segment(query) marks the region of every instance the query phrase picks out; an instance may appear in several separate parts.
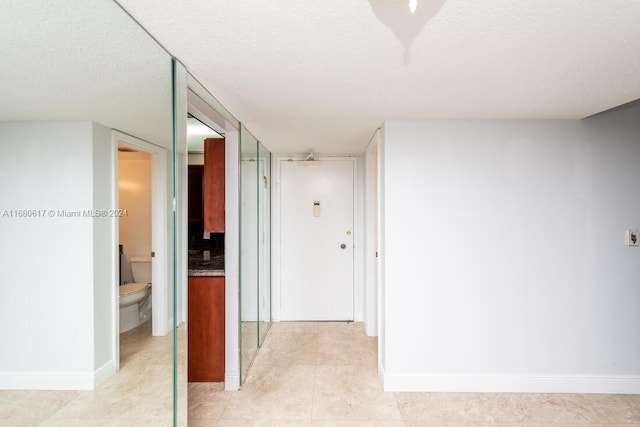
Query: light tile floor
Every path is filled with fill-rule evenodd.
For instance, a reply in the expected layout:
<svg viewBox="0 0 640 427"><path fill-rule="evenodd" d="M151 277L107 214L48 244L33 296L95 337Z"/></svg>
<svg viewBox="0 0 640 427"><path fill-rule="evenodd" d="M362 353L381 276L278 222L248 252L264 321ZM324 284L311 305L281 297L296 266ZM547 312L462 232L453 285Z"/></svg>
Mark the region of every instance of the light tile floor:
<svg viewBox="0 0 640 427"><path fill-rule="evenodd" d="M576 426L580 425L621 426L640 426L640 395L517 394L475 393L384 393L377 376L377 340L366 336L361 323L282 322L273 324L264 345L258 353L243 389L236 392L225 392L221 383L191 383L188 390L189 426L296 426L382 427L391 426Z"/></svg>
<svg viewBox="0 0 640 427"><path fill-rule="evenodd" d="M162 337L151 337L150 321L137 328L120 335L121 345L121 358L120 371L96 390L92 391L38 391L30 390L0 391L0 426L20 427L25 426L51 427L66 426L77 427L92 426L173 426L173 388L172 384L173 372L173 340L172 333ZM185 334L182 329L179 335L180 348L186 348Z"/></svg>

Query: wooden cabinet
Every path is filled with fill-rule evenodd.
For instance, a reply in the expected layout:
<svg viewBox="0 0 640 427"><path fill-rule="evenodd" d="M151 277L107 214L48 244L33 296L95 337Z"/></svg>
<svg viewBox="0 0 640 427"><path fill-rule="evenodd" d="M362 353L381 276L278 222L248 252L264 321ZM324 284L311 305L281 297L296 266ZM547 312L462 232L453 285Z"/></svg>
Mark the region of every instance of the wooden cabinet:
<svg viewBox="0 0 640 427"><path fill-rule="evenodd" d="M204 165L188 165L188 217L189 223L203 223L203 181Z"/></svg>
<svg viewBox="0 0 640 427"><path fill-rule="evenodd" d="M225 373L225 278L221 276L210 277L206 276L190 276L188 280L188 382L223 382Z"/></svg>
<svg viewBox="0 0 640 427"><path fill-rule="evenodd" d="M208 138L204 140L204 175L203 179L204 219L204 230L211 232L225 232L225 140L221 138Z"/></svg>

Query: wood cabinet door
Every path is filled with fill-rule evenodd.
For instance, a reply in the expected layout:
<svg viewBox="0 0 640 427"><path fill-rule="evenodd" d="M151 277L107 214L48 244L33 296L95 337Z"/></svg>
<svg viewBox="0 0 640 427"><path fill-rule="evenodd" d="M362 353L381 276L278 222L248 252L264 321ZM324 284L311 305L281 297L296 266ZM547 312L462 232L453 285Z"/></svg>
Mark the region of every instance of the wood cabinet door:
<svg viewBox="0 0 640 427"><path fill-rule="evenodd" d="M204 211L204 230L211 232L225 232L225 140L220 138L207 138L204 142L204 170L203 189Z"/></svg>
<svg viewBox="0 0 640 427"><path fill-rule="evenodd" d="M223 382L225 374L225 281L224 277L204 277L190 276L188 282L188 382Z"/></svg>

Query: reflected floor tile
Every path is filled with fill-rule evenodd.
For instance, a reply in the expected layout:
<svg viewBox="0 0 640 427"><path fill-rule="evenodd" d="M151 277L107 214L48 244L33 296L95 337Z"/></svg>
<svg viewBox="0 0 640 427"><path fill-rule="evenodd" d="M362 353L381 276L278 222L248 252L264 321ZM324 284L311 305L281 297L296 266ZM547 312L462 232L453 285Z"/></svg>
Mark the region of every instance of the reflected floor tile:
<svg viewBox="0 0 640 427"><path fill-rule="evenodd" d="M431 423L450 422L469 422L492 423L494 420L488 412L484 410L477 395L473 393L395 393L395 397L397 401L404 420L407 421L423 420Z"/></svg>
<svg viewBox="0 0 640 427"><path fill-rule="evenodd" d="M56 419L121 419L125 418L136 419L172 419L173 409L172 371L166 367L157 365L148 365L136 375L132 374L125 376L117 375L113 382L106 384L94 391L84 391L51 416Z"/></svg>
<svg viewBox="0 0 640 427"><path fill-rule="evenodd" d="M173 423L172 419L166 420L146 420L137 418L139 419L121 419L117 420L111 419L93 419L89 421L85 419L53 419L47 420L38 425L38 427L85 427L89 426L94 427L129 427L133 426L140 427L171 427Z"/></svg>
<svg viewBox="0 0 640 427"><path fill-rule="evenodd" d="M126 395L98 395L94 393L81 396L71 401L52 416L53 419L82 419L86 420L97 419L171 419L173 412L172 398L165 390L160 390L155 393L139 395L132 394Z"/></svg>
<svg viewBox="0 0 640 427"><path fill-rule="evenodd" d="M0 391L0 420L5 418L9 419L14 418L48 418L63 407L73 399L79 395L80 391L47 391L25 390L8 390L6 391Z"/></svg>
<svg viewBox="0 0 640 427"><path fill-rule="evenodd" d="M171 426L173 417L172 358L172 334L162 337L151 337L151 323L146 323L137 328L120 335L120 353L124 361L119 372L94 391L0 391L0 426L144 426ZM186 388L182 396L186 413Z"/></svg>

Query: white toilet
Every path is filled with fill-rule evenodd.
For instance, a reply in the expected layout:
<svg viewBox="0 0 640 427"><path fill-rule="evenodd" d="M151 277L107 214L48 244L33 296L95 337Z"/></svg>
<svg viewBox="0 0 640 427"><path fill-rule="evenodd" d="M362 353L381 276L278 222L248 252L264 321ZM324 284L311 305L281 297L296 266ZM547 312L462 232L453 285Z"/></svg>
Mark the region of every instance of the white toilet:
<svg viewBox="0 0 640 427"><path fill-rule="evenodd" d="M151 308L151 281L152 277L151 270L151 257L139 256L130 258L132 273L134 282L119 286L119 305L120 309L119 328L120 333L133 329L146 321L150 318Z"/></svg>

